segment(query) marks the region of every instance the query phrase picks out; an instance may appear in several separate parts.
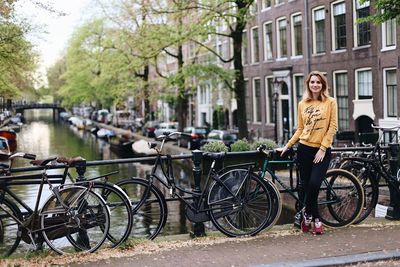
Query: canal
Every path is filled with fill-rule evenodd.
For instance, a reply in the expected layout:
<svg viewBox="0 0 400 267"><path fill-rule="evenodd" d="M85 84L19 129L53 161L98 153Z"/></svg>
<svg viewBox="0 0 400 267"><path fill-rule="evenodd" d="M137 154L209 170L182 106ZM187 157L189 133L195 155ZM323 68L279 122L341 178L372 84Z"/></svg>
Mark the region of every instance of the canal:
<svg viewBox="0 0 400 267"><path fill-rule="evenodd" d="M87 161L98 160L118 159L120 156L115 154L110 150L110 146L106 141L97 138L88 131L79 130L71 126L67 123L60 122L54 123L52 120L52 112L44 110L35 110L31 111L25 111L26 124L23 126L18 134L18 151L36 154L38 159L42 159L52 156L62 156L67 157L80 156L84 157ZM146 174L150 173L152 165L135 163L121 164L94 166L87 169L86 173L86 177L90 178L116 170L119 170L118 174L111 176L109 181L114 183L130 177L146 177ZM186 219L185 212L185 206L180 201L168 201L168 219L160 235L169 235L189 233L192 229L192 223ZM174 173L181 187L190 188L192 184L191 180L192 174L191 165L186 162L175 161L174 168ZM17 191L19 195L28 203L33 206L35 202L37 191L37 186L18 186ZM293 222L293 211L284 207L278 224ZM29 166L29 161L21 159L16 162L16 166ZM61 174L62 170L51 170L53 172ZM206 227L211 229L211 223L207 222ZM168 192L163 189L163 193L168 197ZM46 200L46 196L42 198L42 203ZM50 195L46 191L45 194Z"/></svg>
<svg viewBox="0 0 400 267"><path fill-rule="evenodd" d="M97 138L88 131L79 130L67 123L60 122L54 123L52 120L52 112L44 110L35 110L31 111L25 111L26 124L23 126L18 134L18 144L17 151L31 153L37 155L37 159L47 158L51 156L62 156L67 157L80 156L84 157L87 161L113 159L118 159L119 156L110 150L110 146L106 141ZM89 167L86 172L86 177L90 178L116 170L119 170L118 174L110 176L109 181L115 183L123 179L131 177L145 177L151 170L152 165L135 163L129 163L127 164L119 164L96 166ZM191 229L191 223L186 220L183 204L175 201L173 202L168 202L168 220L163 230L160 235L171 235L188 233ZM179 179L180 185L184 187L190 187L191 171L190 164L182 164L177 162L174 166L174 173ZM19 196L33 207L36 199L38 186L19 186L15 189ZM15 163L15 167L29 166L29 160L19 159ZM42 198L41 204L46 200L49 193L46 191ZM53 173L61 173L63 170L49 170ZM75 170L72 175L76 175Z"/></svg>

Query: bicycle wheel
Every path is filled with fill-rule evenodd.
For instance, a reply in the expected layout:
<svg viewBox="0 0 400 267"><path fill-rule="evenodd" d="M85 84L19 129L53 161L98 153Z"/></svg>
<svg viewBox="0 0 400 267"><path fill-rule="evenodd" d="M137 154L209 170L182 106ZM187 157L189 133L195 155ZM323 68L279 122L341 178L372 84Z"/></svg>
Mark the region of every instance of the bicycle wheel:
<svg viewBox="0 0 400 267"><path fill-rule="evenodd" d="M378 201L379 195L379 187L378 180L375 174L370 170L365 168L363 163L351 160L347 160L341 165L341 169L347 170L351 172L360 182L364 190L364 199L363 208L360 215L358 219L355 220L354 224L359 224L368 217L375 207Z"/></svg>
<svg viewBox="0 0 400 267"><path fill-rule="evenodd" d="M263 179L266 185L271 196L271 215L267 223L264 227L264 230L267 230L274 226L280 217L282 209L282 202L280 192L276 185L270 180L266 179Z"/></svg>
<svg viewBox="0 0 400 267"><path fill-rule="evenodd" d="M110 212L110 227L108 232L107 237L103 245L104 246L113 248L119 245L126 240L129 236L132 226L133 219L132 218L132 207L128 197L122 189L115 185L110 183L96 181L92 183L90 190L96 193L103 198ZM87 186L86 183L83 185Z"/></svg>
<svg viewBox="0 0 400 267"><path fill-rule="evenodd" d="M231 237L244 236L249 236L254 235L265 228L271 217L273 208L271 203L273 203L271 194L263 180L253 173L243 169L237 169L226 172L220 176L220 181L212 183L208 195L208 203L210 211L210 216L213 223L217 229L226 235Z"/></svg>
<svg viewBox="0 0 400 267"><path fill-rule="evenodd" d="M7 198L3 198L1 202L0 209L0 257L6 257L10 255L15 251L19 244L21 239L20 231L21 227L13 216L22 221L22 216L21 212L17 206Z"/></svg>
<svg viewBox="0 0 400 267"><path fill-rule="evenodd" d="M94 252L102 245L107 236L110 224L109 212L105 202L97 193L87 190L87 188L80 186L69 186L60 189L59 194L61 203L55 195L51 196L45 203L40 213L42 232L45 242L55 251L60 254L67 254L77 251Z"/></svg>
<svg viewBox="0 0 400 267"><path fill-rule="evenodd" d="M133 223L132 230L130 234L130 238L143 238L152 240L158 235L166 223L168 211L166 202L164 196L157 187L151 185L147 199L144 199L144 194L150 186L149 181L141 178L131 178L120 181L116 184L127 194L131 202L133 210Z"/></svg>
<svg viewBox="0 0 400 267"><path fill-rule="evenodd" d="M354 175L347 171L339 169L332 169L327 172L325 179L322 183L318 198L318 208L321 221L326 225L332 227L343 227L353 223L359 216L363 207L364 199L364 192L360 183Z"/></svg>

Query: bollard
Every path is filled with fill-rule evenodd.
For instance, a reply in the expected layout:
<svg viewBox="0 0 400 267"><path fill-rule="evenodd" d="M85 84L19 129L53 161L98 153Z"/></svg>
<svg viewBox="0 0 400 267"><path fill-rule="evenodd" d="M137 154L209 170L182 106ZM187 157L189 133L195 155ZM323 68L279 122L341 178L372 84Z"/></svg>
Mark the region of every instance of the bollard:
<svg viewBox="0 0 400 267"><path fill-rule="evenodd" d="M390 182L388 186L389 187L390 197L390 206L388 207L387 214L385 218L391 220L400 220L400 204L399 183L400 181L393 181L395 182ZM399 148L399 144L395 143L391 143L390 145L389 143L390 157L389 161L390 163L390 174L395 180L397 179L396 174L397 176L398 162Z"/></svg>
<svg viewBox="0 0 400 267"><path fill-rule="evenodd" d="M194 150L192 153L193 167L192 171L193 173L194 181L194 185L193 192L197 193L201 193L201 189L200 185L202 176L202 168L201 170L202 156L203 152L199 150ZM205 236L205 230L204 223L194 223L193 226L193 231L191 234L192 237L196 237ZM195 197L194 202L195 200L195 206L198 206L200 200L199 197Z"/></svg>

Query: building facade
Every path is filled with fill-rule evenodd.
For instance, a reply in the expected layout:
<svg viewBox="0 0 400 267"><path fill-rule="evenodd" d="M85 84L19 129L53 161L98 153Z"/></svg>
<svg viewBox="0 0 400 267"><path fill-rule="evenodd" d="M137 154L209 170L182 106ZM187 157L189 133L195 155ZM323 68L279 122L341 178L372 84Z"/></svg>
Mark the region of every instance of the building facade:
<svg viewBox="0 0 400 267"><path fill-rule="evenodd" d="M246 98L246 107L249 129L256 129L261 137L272 138L276 137L280 143L285 143L297 124L297 104L301 99L307 74L312 70L318 70L327 74L331 95L337 99L338 107L338 133L354 131L357 139L358 133L372 132L371 123L387 126L400 124L399 115L399 101L397 87L400 77L398 69L400 62L400 51L397 46L399 42L400 28L393 19L381 25L375 25L369 22L357 23L358 19L367 16L373 12L372 7L368 1L361 5L358 0L257 0L252 9L254 16L244 32L243 59L247 89Z"/></svg>

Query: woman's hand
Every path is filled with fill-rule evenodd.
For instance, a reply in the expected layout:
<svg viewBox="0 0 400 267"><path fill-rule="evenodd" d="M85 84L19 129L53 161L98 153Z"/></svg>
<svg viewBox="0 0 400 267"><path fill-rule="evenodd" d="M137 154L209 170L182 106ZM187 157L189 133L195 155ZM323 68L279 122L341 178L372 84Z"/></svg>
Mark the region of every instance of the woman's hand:
<svg viewBox="0 0 400 267"><path fill-rule="evenodd" d="M319 163L323 161L325 155L325 151L324 151L320 149L319 149L315 156L314 160L312 161L316 164Z"/></svg>
<svg viewBox="0 0 400 267"><path fill-rule="evenodd" d="M284 147L274 149L277 151L282 153L280 153L281 158L289 148L286 144Z"/></svg>

